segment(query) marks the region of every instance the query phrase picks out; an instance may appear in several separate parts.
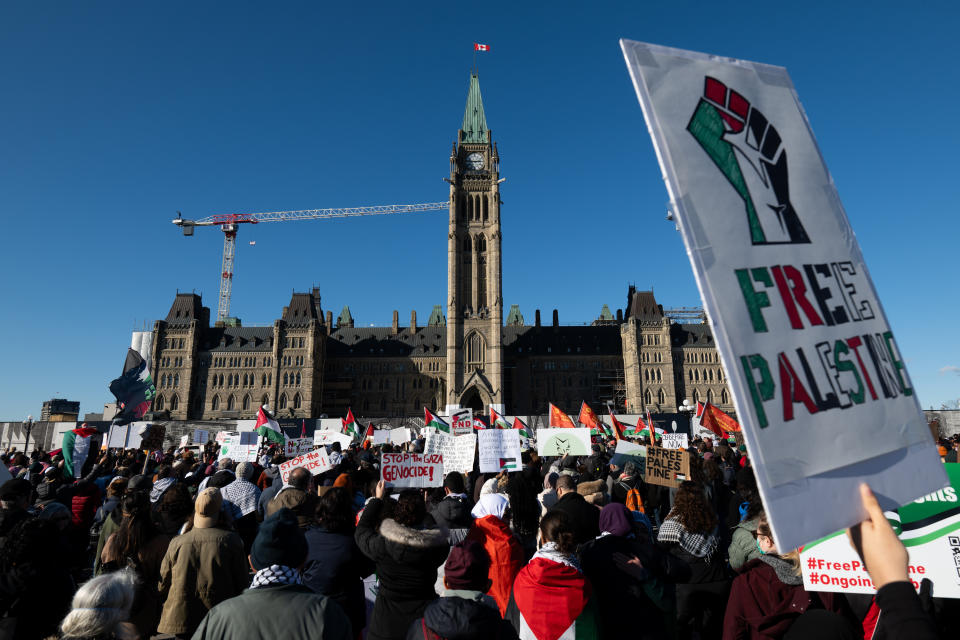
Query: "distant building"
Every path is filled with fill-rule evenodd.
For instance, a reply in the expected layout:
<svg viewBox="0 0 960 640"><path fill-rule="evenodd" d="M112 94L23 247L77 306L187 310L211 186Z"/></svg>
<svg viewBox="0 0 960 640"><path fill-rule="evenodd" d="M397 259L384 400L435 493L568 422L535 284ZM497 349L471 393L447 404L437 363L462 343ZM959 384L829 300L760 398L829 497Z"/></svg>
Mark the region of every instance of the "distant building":
<svg viewBox="0 0 960 640"><path fill-rule="evenodd" d="M80 403L78 402L54 398L43 403L41 412L40 421L62 422L71 421L76 421L79 415Z"/></svg>
<svg viewBox="0 0 960 640"><path fill-rule="evenodd" d="M244 327L238 320L227 326L210 326L210 311L195 293L178 293L166 318L155 322L152 335L135 337L144 346L158 391L152 410L176 420L252 418L261 404L269 404L280 417L342 416L349 407L365 418L421 415L424 405L440 410L469 406L483 415L491 405L506 414L544 414L550 401L574 415L584 400L600 413L608 402L620 413L673 413L684 400L708 402L732 412L732 400L710 330L701 314L692 325L672 321L649 291L628 290L625 308L613 313L605 303L591 326L562 326L555 309L550 324L542 323L537 309L533 325L526 324L517 304L503 318L499 155L485 117L478 77L471 77L463 123L449 158L448 281L446 304L434 306L426 326L418 325L416 311L403 327L395 310L391 327L361 327L345 306L334 323L332 311L323 311L319 289L295 294L272 326Z"/></svg>

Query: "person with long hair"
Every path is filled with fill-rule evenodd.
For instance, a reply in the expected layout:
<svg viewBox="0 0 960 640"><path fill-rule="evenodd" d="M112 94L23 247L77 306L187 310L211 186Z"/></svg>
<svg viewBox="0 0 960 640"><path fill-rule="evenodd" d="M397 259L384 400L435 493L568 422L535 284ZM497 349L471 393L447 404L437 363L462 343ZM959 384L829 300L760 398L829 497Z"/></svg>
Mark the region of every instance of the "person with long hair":
<svg viewBox="0 0 960 640"><path fill-rule="evenodd" d="M598 633L597 615L590 582L582 573L576 555L577 544L575 528L569 515L562 511L550 511L540 522L540 534L544 543L527 565L522 568L515 579L506 613L504 618L510 621L520 638L552 639L562 637L596 637Z"/></svg>
<svg viewBox="0 0 960 640"><path fill-rule="evenodd" d="M680 638L690 637L694 632L698 632L704 637L717 637L720 633L729 585L726 575L723 554L719 551L720 543L717 517L705 495L702 483L691 481L684 481L677 490L672 508L660 527L657 539L658 543L690 566L691 576L688 582L677 585L677 631Z"/></svg>
<svg viewBox="0 0 960 640"><path fill-rule="evenodd" d="M762 555L744 564L740 575L734 580L726 609L723 627L723 640L774 638L782 638L799 617L809 610L825 609L844 619L849 613L842 595L828 592L806 592L803 586L798 550L782 553L777 549L769 523L764 514L758 522L756 544Z"/></svg>
<svg viewBox="0 0 960 640"><path fill-rule="evenodd" d="M138 581L136 574L129 568L97 577L84 584L73 597L71 610L63 620L60 626L60 637L64 640L136 640L150 636L138 635L136 627L128 621L134 606L136 588Z"/></svg>

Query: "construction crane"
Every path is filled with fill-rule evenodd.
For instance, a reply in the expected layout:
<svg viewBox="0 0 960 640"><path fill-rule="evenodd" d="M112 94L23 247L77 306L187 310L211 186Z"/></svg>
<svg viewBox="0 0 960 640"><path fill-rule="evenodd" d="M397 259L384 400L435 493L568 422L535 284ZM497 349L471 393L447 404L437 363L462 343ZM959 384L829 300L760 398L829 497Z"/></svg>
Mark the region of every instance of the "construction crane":
<svg viewBox="0 0 960 640"><path fill-rule="evenodd" d="M418 204L370 206L350 208L335 208L239 214L219 214L196 220L184 220L178 210L178 217L171 222L181 228L184 236L192 236L196 227L219 226L224 234L224 240L217 317L217 322L226 322L230 312L232 285L235 257L235 248L238 225L245 223L256 224L262 222L284 222L304 220L329 219L374 215L384 215L402 213L412 213L447 210L449 206L448 201Z"/></svg>

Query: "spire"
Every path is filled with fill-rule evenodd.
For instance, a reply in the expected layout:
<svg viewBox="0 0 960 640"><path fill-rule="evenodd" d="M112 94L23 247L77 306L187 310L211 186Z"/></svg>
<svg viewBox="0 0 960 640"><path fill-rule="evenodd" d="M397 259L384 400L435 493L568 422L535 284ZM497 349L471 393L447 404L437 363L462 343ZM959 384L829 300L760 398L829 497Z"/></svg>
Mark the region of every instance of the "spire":
<svg viewBox="0 0 960 640"><path fill-rule="evenodd" d="M489 143L489 130L487 126L477 74L471 74L469 90L460 137L460 143Z"/></svg>

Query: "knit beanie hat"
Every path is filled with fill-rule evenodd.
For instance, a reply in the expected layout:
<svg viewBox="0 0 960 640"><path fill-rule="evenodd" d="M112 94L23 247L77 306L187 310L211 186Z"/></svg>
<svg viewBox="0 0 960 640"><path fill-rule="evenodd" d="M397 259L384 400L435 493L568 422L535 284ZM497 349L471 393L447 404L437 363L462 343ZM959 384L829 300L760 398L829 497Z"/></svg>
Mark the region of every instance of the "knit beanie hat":
<svg viewBox="0 0 960 640"><path fill-rule="evenodd" d="M482 544L474 540L466 540L452 548L445 564L444 575L447 587L451 589L461 589L485 591L488 586L488 577L490 566L490 559Z"/></svg>
<svg viewBox="0 0 960 640"><path fill-rule="evenodd" d="M245 480L249 481L253 475L255 469L253 464L248 462L243 462L236 466L236 477Z"/></svg>
<svg viewBox="0 0 960 640"><path fill-rule="evenodd" d="M282 508L265 520L261 525L250 551L250 561L254 568L258 570L274 565L280 565L293 568L300 567L306 559L308 551L308 545L304 534L299 527L297 516L290 509Z"/></svg>

